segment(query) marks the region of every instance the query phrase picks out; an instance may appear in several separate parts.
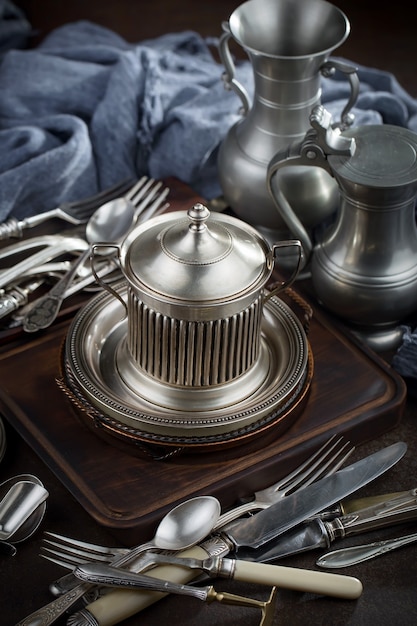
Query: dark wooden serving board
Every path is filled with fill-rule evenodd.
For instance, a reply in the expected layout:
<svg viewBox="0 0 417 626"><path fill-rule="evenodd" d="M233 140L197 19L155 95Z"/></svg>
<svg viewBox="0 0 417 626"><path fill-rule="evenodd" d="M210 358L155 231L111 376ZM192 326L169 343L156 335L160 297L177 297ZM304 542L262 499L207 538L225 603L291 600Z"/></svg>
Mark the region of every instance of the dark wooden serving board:
<svg viewBox="0 0 417 626"><path fill-rule="evenodd" d="M257 451L246 454L243 446L234 458L228 458L220 452L180 455L168 461L146 460L107 442L80 421L71 404L56 383L59 372L60 353L69 322L63 321L37 337L24 337L2 347L0 354L0 374L1 378L0 409L2 413L95 520L113 532L126 544L142 541L152 536L157 523L167 510L184 499L200 494L211 494L217 496L225 508L283 476L334 433L343 434L356 444L372 439L395 427L400 421L406 395L404 382L383 360L333 324L322 311L314 309L308 336L314 358L314 374L306 406L289 429Z"/></svg>

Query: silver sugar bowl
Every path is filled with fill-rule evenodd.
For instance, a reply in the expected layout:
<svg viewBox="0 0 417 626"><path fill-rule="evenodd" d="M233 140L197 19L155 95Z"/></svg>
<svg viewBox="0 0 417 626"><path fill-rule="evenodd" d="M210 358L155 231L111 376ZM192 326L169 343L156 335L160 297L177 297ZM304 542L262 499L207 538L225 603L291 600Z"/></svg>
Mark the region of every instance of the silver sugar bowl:
<svg viewBox="0 0 417 626"><path fill-rule="evenodd" d="M120 265L127 283L127 331L122 376L139 371L164 384L185 387L199 388L225 384L240 377L252 367L258 358L264 302L289 285L294 279L297 273L267 294L264 288L272 275L277 249L284 247L295 248L301 260L301 244L296 240L279 242L271 247L255 229L238 219L221 213L213 219L205 206L199 203L187 211L169 213L140 225L129 234L119 248Z"/></svg>

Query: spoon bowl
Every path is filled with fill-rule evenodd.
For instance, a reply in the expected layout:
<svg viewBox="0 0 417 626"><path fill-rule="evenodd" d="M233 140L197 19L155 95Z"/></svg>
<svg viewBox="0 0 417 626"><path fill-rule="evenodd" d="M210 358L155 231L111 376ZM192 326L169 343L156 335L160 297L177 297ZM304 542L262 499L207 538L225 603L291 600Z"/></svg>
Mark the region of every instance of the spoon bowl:
<svg viewBox="0 0 417 626"><path fill-rule="evenodd" d="M200 541L210 533L217 521L220 515L220 504L218 500L211 496L201 496L184 501L173 508L161 521L158 527L153 540L145 545L147 550L151 547L168 550L182 550L194 545Z"/></svg>
<svg viewBox="0 0 417 626"><path fill-rule="evenodd" d="M8 486L8 490L0 502L0 540L6 541L11 540L23 525L32 515L41 504L45 502L48 496L48 492L43 485L33 481L15 480L12 479L12 483Z"/></svg>

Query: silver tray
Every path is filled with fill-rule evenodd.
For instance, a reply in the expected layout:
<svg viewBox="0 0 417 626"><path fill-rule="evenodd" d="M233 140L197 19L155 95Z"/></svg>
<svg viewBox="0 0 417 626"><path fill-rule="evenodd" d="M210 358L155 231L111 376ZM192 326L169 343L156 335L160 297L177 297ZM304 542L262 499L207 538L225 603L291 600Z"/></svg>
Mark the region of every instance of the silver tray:
<svg viewBox="0 0 417 626"><path fill-rule="evenodd" d="M283 301L275 297L268 300L265 305L262 325L260 357L254 367L242 377L224 385L193 390L158 383L128 361L125 343L127 323L121 304L109 294L103 293L93 299L77 314L68 331L64 349L64 372L70 388L89 405L93 406L113 428L120 429L128 434L149 435L150 440L184 443L195 440L223 440L262 426L270 419L276 419L277 415L288 412L305 391L311 357L305 332L299 319ZM126 286L118 285L119 294L126 299Z"/></svg>

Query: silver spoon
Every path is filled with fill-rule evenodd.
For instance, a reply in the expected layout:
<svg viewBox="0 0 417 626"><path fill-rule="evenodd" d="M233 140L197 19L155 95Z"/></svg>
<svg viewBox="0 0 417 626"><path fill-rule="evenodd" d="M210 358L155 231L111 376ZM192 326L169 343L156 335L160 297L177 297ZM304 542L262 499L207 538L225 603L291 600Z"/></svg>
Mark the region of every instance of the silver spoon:
<svg viewBox="0 0 417 626"><path fill-rule="evenodd" d="M90 245L79 255L69 271L50 289L46 295L35 301L23 320L23 329L27 332L34 332L49 327L55 319L61 307L67 289L75 277L79 268L87 259L91 252L91 245L99 243L118 243L125 237L135 222L135 208L132 202L126 197L122 197L107 202L97 209L90 218L86 226L86 239Z"/></svg>
<svg viewBox="0 0 417 626"><path fill-rule="evenodd" d="M168 512L165 517L161 520L154 537L150 542L138 546L127 553L112 560L111 565L121 567L133 561L144 551L155 547L159 549L182 550L196 544L209 534L217 521L220 514L220 502L212 496L200 496L181 503ZM53 623L71 607L86 593L95 585L88 583L83 583L62 595L18 623L16 626L48 626Z"/></svg>
<svg viewBox="0 0 417 626"><path fill-rule="evenodd" d="M323 555L316 561L316 565L325 568L339 568L354 565L387 553L396 549L417 541L417 533L415 533L394 539L386 540L335 550L327 553Z"/></svg>
<svg viewBox="0 0 417 626"><path fill-rule="evenodd" d="M3 498L0 503L0 541L5 542L7 548L11 539L42 503L44 503L49 495L46 489L40 484L30 481L17 481L12 484Z"/></svg>

